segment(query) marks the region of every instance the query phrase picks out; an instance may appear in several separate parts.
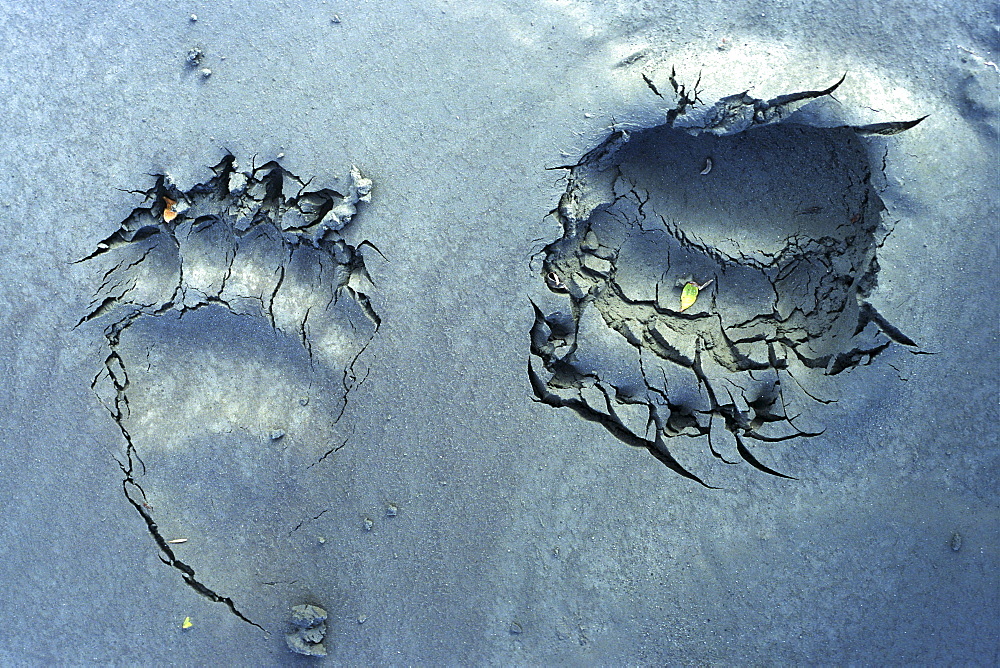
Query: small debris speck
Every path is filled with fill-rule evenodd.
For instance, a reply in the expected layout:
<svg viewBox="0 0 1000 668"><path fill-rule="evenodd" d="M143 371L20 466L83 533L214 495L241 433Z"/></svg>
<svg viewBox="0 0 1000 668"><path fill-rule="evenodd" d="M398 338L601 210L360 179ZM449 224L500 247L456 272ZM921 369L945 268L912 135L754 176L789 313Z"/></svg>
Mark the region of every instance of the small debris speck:
<svg viewBox="0 0 1000 668"><path fill-rule="evenodd" d="M365 518L363 524L365 531L371 531L374 526L374 521L370 518Z"/></svg>
<svg viewBox="0 0 1000 668"><path fill-rule="evenodd" d="M285 431L280 429L275 429L270 432L269 436L271 441L276 441L282 439L285 435Z"/></svg>
<svg viewBox="0 0 1000 668"><path fill-rule="evenodd" d="M302 406L307 406L309 403L309 397L303 397L299 399L299 404Z"/></svg>
<svg viewBox="0 0 1000 668"><path fill-rule="evenodd" d="M520 635L523 631L523 627L517 622L515 621L510 624L509 631L510 635Z"/></svg>
<svg viewBox="0 0 1000 668"><path fill-rule="evenodd" d="M340 14L334 14L331 18L331 23L334 24L339 24L343 21L339 15Z"/></svg>
<svg viewBox="0 0 1000 668"><path fill-rule="evenodd" d="M193 22L197 22L198 18L197 15L192 13L189 18L189 19L193 24Z"/></svg>
<svg viewBox="0 0 1000 668"><path fill-rule="evenodd" d="M201 64L205 54L199 47L192 47L188 52L186 59L187 64L192 67L196 67Z"/></svg>
<svg viewBox="0 0 1000 668"><path fill-rule="evenodd" d="M212 74L212 70L208 68L204 68L200 69L200 74L201 74L203 78L207 78L211 76Z"/></svg>
<svg viewBox="0 0 1000 668"><path fill-rule="evenodd" d="M950 542L950 546L953 552L957 552L961 550L962 544L962 537L960 533L954 532L951 538Z"/></svg>
<svg viewBox="0 0 1000 668"><path fill-rule="evenodd" d="M368 620L368 616L366 615L360 615L357 619L357 623L360 624L366 623L364 622Z"/></svg>
<svg viewBox="0 0 1000 668"><path fill-rule="evenodd" d="M386 508L386 517L396 517L398 514L398 506L395 504L389 503Z"/></svg>

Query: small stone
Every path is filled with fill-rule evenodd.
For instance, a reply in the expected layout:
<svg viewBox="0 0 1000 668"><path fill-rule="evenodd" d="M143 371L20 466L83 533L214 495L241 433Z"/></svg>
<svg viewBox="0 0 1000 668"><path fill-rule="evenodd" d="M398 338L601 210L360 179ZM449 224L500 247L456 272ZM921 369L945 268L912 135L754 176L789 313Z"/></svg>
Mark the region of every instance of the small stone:
<svg viewBox="0 0 1000 668"><path fill-rule="evenodd" d="M391 503L386 506L386 517L396 517L398 514L398 505Z"/></svg>
<svg viewBox="0 0 1000 668"><path fill-rule="evenodd" d="M364 530L366 531L370 531L374 528L374 523L372 519L366 517L363 522Z"/></svg>
<svg viewBox="0 0 1000 668"><path fill-rule="evenodd" d="M280 429L275 429L270 432L269 436L271 441L276 441L282 439L285 435L285 431Z"/></svg>
<svg viewBox="0 0 1000 668"><path fill-rule="evenodd" d="M343 21L339 15L340 14L334 14L331 18L331 23L334 24L339 24Z"/></svg>
<svg viewBox="0 0 1000 668"><path fill-rule="evenodd" d="M205 54L199 47L192 47L188 52L186 59L187 64L192 67L195 67L201 64Z"/></svg>
<svg viewBox="0 0 1000 668"><path fill-rule="evenodd" d="M510 635L520 635L523 631L523 627L517 621L513 621L510 625L509 630Z"/></svg>
<svg viewBox="0 0 1000 668"><path fill-rule="evenodd" d="M957 552L961 550L962 544L962 537L960 533L956 531L953 534L950 541L950 546L952 551Z"/></svg>
<svg viewBox="0 0 1000 668"><path fill-rule="evenodd" d="M207 78L211 76L212 75L212 71L211 69L206 67L199 70L200 73L203 78Z"/></svg>
<svg viewBox="0 0 1000 668"><path fill-rule="evenodd" d="M326 543L326 541L325 537L320 536L319 538L318 536L318 543L322 545Z"/></svg>
<svg viewBox="0 0 1000 668"><path fill-rule="evenodd" d="M189 19L192 23L197 22L198 18L197 15L192 13L189 18Z"/></svg>
<svg viewBox="0 0 1000 668"><path fill-rule="evenodd" d="M366 615L360 615L357 619L357 623L360 624L364 624L366 620L367 622L368 616Z"/></svg>
<svg viewBox="0 0 1000 668"><path fill-rule="evenodd" d="M275 158L279 160L282 159L285 157L285 153L283 152L279 152Z"/></svg>

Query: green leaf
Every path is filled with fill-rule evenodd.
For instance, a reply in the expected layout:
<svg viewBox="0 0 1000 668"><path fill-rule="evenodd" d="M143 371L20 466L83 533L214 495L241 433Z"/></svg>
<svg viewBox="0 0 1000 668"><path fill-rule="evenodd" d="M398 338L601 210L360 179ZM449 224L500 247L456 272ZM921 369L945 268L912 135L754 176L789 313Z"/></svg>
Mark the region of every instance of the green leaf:
<svg viewBox="0 0 1000 668"><path fill-rule="evenodd" d="M689 282L684 285L681 296L680 311L682 312L689 308L696 302L699 292L699 287L697 283Z"/></svg>

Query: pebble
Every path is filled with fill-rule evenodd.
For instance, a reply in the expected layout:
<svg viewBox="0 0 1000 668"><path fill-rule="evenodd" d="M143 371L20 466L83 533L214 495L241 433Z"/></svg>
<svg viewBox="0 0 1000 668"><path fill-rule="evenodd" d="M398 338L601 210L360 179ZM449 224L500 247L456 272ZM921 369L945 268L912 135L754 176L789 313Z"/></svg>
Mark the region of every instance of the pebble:
<svg viewBox="0 0 1000 668"><path fill-rule="evenodd" d="M370 531L374 528L374 523L372 519L370 518L365 518L363 524L365 532L366 531Z"/></svg>
<svg viewBox="0 0 1000 668"><path fill-rule="evenodd" d="M386 517L396 517L398 514L398 506L395 504L389 503L386 508Z"/></svg>
<svg viewBox="0 0 1000 668"><path fill-rule="evenodd" d="M279 440L285 436L285 431L280 429L275 429L270 432L269 436L272 441L276 441Z"/></svg>
<svg viewBox="0 0 1000 668"><path fill-rule="evenodd" d="M958 532L954 532L951 538L950 542L950 546L952 551L957 552L961 550L962 544L962 535Z"/></svg>

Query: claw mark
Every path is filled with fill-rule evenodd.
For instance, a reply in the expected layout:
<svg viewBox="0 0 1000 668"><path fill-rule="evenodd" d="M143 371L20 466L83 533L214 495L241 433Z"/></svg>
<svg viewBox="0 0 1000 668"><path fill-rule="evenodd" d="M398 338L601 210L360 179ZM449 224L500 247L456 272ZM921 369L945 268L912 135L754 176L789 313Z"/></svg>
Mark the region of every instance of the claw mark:
<svg viewBox="0 0 1000 668"><path fill-rule="evenodd" d="M859 136L902 132L922 120L827 128L781 124L792 112L814 99L834 93L846 76L824 89L788 94L764 101L740 92L708 106L697 106L699 80L689 92L670 71L675 103L661 126L613 132L566 171L566 189L552 214L560 221L563 234L540 251L540 271L549 289L569 299L568 310L547 315L535 304L528 377L537 400L555 408L566 407L630 445L644 448L670 469L701 484L707 484L671 455L666 444L675 436L707 437L710 453L725 462L712 428L722 423L742 461L767 474L790 478L762 461L749 442L770 443L820 436L824 430L797 427L807 405L831 403L814 386L825 379L869 363L895 343L915 350L916 344L877 312L866 299L877 286L877 253L885 236L880 214L883 206L871 182L871 166ZM710 154L742 168L720 173L709 182L690 176L691 157ZM711 309L689 312L699 292L715 281L725 282L725 291L713 291ZM663 283L682 286L679 310ZM622 350L613 347L602 327L620 336ZM702 285L691 277L716 275ZM648 86L659 95L649 76L642 75ZM710 158L700 174L711 171Z"/></svg>
<svg viewBox="0 0 1000 668"><path fill-rule="evenodd" d="M658 90L652 81L649 76L644 73L643 72L642 77L648 88L657 96L662 98L663 96Z"/></svg>

